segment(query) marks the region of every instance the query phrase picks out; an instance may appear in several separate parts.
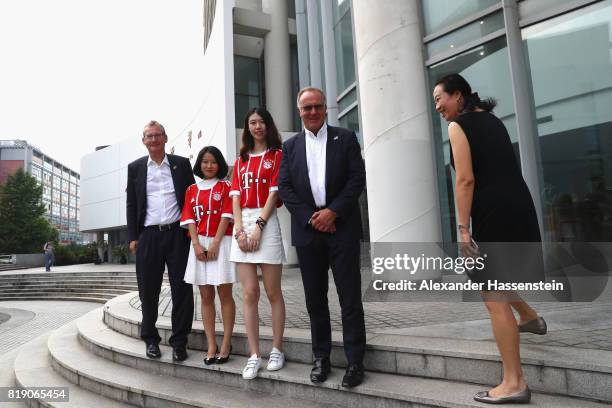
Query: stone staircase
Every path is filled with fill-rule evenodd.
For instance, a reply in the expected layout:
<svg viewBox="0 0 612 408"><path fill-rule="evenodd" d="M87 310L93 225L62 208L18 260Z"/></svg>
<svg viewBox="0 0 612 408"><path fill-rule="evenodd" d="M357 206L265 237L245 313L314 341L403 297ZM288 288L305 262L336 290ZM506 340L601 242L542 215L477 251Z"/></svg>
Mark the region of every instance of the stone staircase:
<svg viewBox="0 0 612 408"><path fill-rule="evenodd" d="M50 272L46 273L37 273L0 275L0 301L5 300L66 300L104 303L117 296L138 290L135 273L131 272L68 272L64 273Z"/></svg>
<svg viewBox="0 0 612 408"><path fill-rule="evenodd" d="M486 406L471 400L474 393L498 382L501 377L501 365L494 345L489 342L388 335L369 336L365 364L368 370L363 384L350 390L340 387L344 362L340 339L335 336L332 354L333 369L328 381L318 387L309 381L311 351L308 330L286 329L284 348L288 362L282 370L274 372L261 371L257 379L245 382L240 375L247 358L247 344L244 327L236 325L231 359L227 364L206 366L201 362L206 343L202 328L196 324L189 340L189 357L184 363L173 363L167 341L170 333L169 318L161 317L158 323L162 339L162 359L150 360L145 355L144 345L138 337L140 312L129 305L135 293L120 296L107 302L103 308L97 309L43 338L22 347L14 362L15 382L21 386L61 386L70 388L70 403L30 401L30 406L66 407L117 407L131 405L143 407L353 407L473 407ZM612 353L608 351L529 345L524 345L522 350L525 373L534 393L532 403L536 407L604 407L612 404ZM272 337L270 328L261 326L262 351L270 350Z"/></svg>

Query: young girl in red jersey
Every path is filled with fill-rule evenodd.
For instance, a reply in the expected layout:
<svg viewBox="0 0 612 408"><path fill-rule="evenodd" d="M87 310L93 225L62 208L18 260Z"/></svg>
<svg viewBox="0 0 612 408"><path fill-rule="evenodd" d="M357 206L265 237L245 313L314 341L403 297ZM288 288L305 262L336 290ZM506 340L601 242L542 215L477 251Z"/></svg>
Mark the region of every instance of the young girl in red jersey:
<svg viewBox="0 0 612 408"><path fill-rule="evenodd" d="M235 304L232 294L232 285L236 280L235 265L229 260L230 254L232 230L231 226L233 218L231 200L229 196L231 185L225 178L228 172L228 166L221 152L215 146L206 146L199 152L193 170L194 174L203 179L187 188L180 226L189 229L192 245L184 278L185 282L198 285L202 299L201 306L202 319L208 344L208 350L204 362L207 366L214 363L220 364L228 362L231 351L231 340L235 318ZM215 331L215 285L219 294L224 331L224 336L220 350L217 349Z"/></svg>
<svg viewBox="0 0 612 408"><path fill-rule="evenodd" d="M236 262L238 274L243 288L244 318L251 355L243 371L243 379L252 379L256 377L261 365L261 356L259 348L259 328L258 305L260 292L257 274L257 264L261 267L264 286L272 311L273 345L267 365L268 371L278 370L284 366L284 355L282 351L282 343L285 321L285 306L281 288L281 276L284 253L279 222L276 213L276 208L281 205L278 196L278 177L282 152L280 135L269 112L263 108L254 108L247 113L243 130L240 156L235 162L231 192L235 225L231 251L231 261Z"/></svg>

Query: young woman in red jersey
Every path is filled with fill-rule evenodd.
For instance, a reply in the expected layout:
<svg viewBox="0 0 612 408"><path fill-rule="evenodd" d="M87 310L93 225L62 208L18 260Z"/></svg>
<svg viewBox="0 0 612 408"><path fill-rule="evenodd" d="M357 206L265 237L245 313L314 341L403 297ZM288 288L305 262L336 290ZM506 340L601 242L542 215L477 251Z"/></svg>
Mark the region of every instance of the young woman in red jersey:
<svg viewBox="0 0 612 408"><path fill-rule="evenodd" d="M231 185L225 178L228 172L228 166L221 152L215 146L206 146L199 152L193 170L194 174L203 179L187 188L180 226L189 229L192 245L184 278L185 282L198 285L201 296L201 310L204 329L208 344L208 350L203 362L207 365L215 363L220 364L228 362L231 351L231 340L235 318L235 304L232 294L232 285L236 280L235 266L230 260L231 237L232 231L231 225L233 218L230 193ZM219 295L224 329L223 341L220 349L217 349L215 331L215 286Z"/></svg>
<svg viewBox="0 0 612 408"><path fill-rule="evenodd" d="M278 177L282 152L282 144L280 135L269 112L263 108L253 108L246 115L244 124L240 154L234 166L232 186L230 194L233 202L234 226L235 238L232 242L231 261L236 262L236 266L243 289L244 317L251 356L243 371L243 379L252 379L256 377L261 365L261 356L259 348L259 328L258 305L260 292L257 274L257 264L261 267L264 286L272 311L273 346L267 366L270 371L281 369L284 364L284 355L282 351L282 343L285 321L285 306L281 288L281 275L284 253L279 222L276 213L276 208L281 205L278 196Z"/></svg>

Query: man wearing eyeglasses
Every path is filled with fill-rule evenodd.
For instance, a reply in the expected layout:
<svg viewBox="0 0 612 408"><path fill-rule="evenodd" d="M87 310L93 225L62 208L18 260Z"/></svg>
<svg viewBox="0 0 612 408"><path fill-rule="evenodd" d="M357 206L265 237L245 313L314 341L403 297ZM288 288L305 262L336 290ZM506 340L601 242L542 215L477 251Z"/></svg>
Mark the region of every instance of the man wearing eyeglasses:
<svg viewBox="0 0 612 408"><path fill-rule="evenodd" d="M128 165L126 212L127 220L129 248L136 256L136 272L142 312L141 337L146 345L146 355L150 358L161 358L159 346L161 338L155 325L158 315L158 305L164 269L167 265L172 297L172 335L168 341L173 348L173 361L184 361L187 357L187 338L192 326L194 304L192 286L183 281L189 250L189 240L183 229L179 228L180 212L183 207L186 188L195 182L189 160L183 157L165 153L165 146L168 140L164 127L156 121L151 121L144 128L142 141L149 154L133 162Z"/></svg>
<svg viewBox="0 0 612 408"><path fill-rule="evenodd" d="M311 322L312 347L315 360L310 376L311 382L320 383L326 380L330 371L331 333L330 315L327 297L328 285L328 271L331 267L341 306L344 349L348 364L342 383L343 387L352 387L361 383L364 375L363 360L366 342L363 307L361 298L360 243L362 228L358 199L365 186L365 171L360 147L355 134L352 130L329 126L325 122L327 109L324 94L320 89L308 87L298 92L297 105L305 129L284 143L279 179L279 194L291 214L292 243L296 248L305 292L306 304Z"/></svg>

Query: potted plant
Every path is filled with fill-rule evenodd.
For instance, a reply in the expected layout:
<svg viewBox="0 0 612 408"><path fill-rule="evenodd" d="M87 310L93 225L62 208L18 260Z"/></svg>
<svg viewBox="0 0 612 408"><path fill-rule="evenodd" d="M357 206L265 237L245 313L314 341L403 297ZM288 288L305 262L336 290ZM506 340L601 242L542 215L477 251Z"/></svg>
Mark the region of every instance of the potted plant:
<svg viewBox="0 0 612 408"><path fill-rule="evenodd" d="M114 246L112 250L113 256L119 258L120 265L121 264L127 264L128 249L127 245L123 244L120 245L118 245Z"/></svg>

